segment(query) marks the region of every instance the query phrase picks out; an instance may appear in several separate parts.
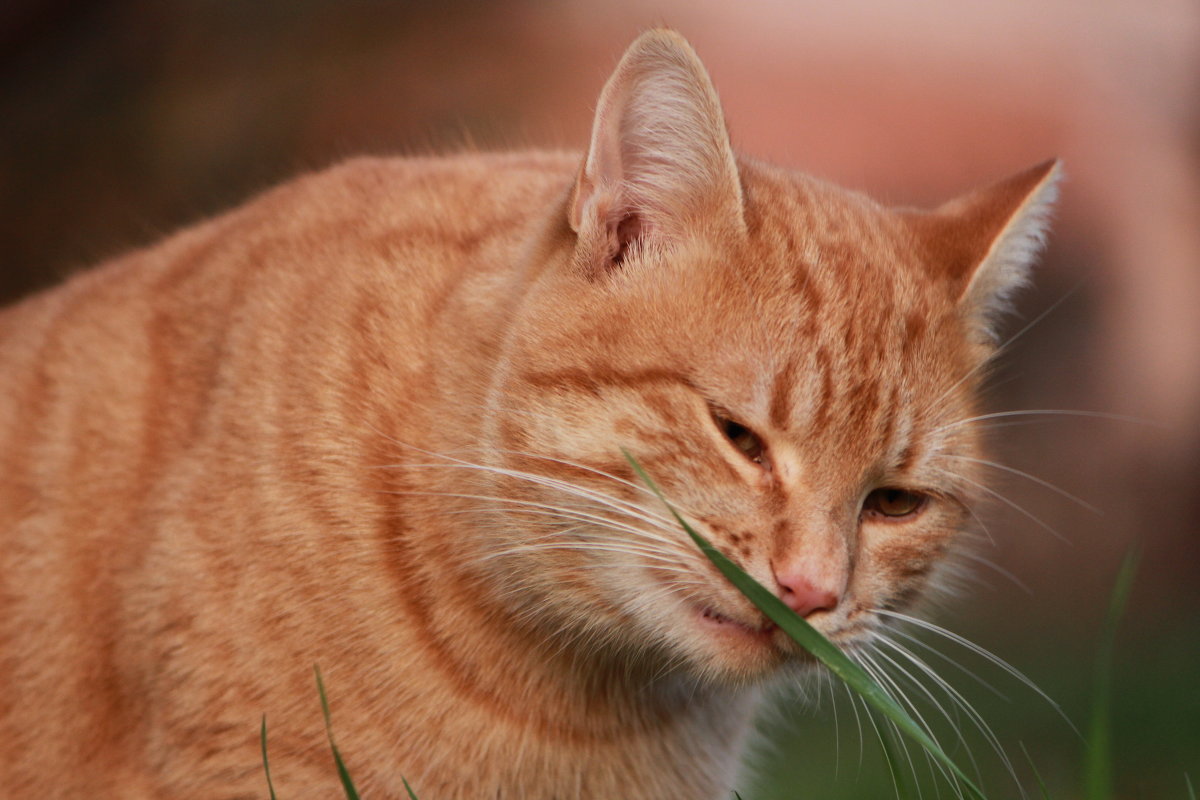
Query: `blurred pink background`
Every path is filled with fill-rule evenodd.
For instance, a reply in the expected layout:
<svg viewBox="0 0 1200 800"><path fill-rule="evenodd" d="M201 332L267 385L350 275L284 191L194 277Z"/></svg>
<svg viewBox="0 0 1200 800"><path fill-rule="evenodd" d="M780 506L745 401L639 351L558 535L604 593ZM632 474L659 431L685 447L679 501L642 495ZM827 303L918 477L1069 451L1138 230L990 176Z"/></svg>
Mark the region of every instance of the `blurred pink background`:
<svg viewBox="0 0 1200 800"><path fill-rule="evenodd" d="M230 206L271 184L354 153L451 151L458 148L583 147L597 92L625 46L641 29L665 22L688 36L712 72L738 148L901 204L932 204L1056 154L1068 170L1052 244L1011 331L1048 312L1012 345L994 382L993 408L1087 410L1139 421L1064 415L998 431L1000 458L1100 508L1096 515L1034 481L998 474L1004 495L1044 523L1001 503L986 516L994 544L982 553L1029 587L1027 593L1000 576L964 603L963 618L992 641L1090 655L1117 563L1134 542L1144 555L1123 637L1126 673L1193 686L1186 701L1160 719L1176 737L1143 753L1127 731L1130 775L1146 775L1188 759L1200 763L1200 705L1193 687L1200 671L1200 260L1200 4L1192 0L1026 0L809 3L781 0L733 3L712 0L389 3L265 0L261 2L8 0L0 10L0 298L10 300L78 268ZM1154 653L1192 653L1156 665Z"/></svg>

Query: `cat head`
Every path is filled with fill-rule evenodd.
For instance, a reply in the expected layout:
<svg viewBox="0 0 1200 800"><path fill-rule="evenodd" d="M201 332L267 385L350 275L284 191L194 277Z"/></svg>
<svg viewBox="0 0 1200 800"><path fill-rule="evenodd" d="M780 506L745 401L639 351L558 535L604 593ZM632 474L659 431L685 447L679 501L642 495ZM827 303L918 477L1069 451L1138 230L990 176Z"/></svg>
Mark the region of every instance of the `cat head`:
<svg viewBox="0 0 1200 800"><path fill-rule="evenodd" d="M996 347L996 322L1041 244L1059 170L1051 161L929 211L886 208L859 194L734 155L710 78L687 43L671 31L655 30L633 43L602 92L587 153L560 216L568 245L539 272L519 308L488 398L494 418L483 446L498 472L491 490L509 501L502 526L487 526L489 542L513 599L550 630L572 630L597 649L637 650L720 681L754 679L801 655L714 569L633 474L621 452L631 452L699 532L836 642L851 646L881 625L879 610L904 609L935 583L982 493L975 398L982 370Z"/></svg>

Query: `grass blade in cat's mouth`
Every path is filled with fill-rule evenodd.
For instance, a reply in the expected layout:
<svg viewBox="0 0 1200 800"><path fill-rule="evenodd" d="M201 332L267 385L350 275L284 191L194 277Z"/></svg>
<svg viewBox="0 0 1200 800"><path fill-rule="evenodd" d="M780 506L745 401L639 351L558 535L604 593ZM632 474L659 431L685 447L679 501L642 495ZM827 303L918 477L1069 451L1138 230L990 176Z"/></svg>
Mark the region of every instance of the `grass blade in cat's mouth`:
<svg viewBox="0 0 1200 800"><path fill-rule="evenodd" d="M730 616L716 610L712 605L691 604L699 628L710 635L722 637L727 641L746 647L768 647L785 659L797 664L815 665L819 661L807 650L798 644L769 619L759 617L751 621ZM846 637L832 633L824 635L831 641L843 647L847 644Z"/></svg>

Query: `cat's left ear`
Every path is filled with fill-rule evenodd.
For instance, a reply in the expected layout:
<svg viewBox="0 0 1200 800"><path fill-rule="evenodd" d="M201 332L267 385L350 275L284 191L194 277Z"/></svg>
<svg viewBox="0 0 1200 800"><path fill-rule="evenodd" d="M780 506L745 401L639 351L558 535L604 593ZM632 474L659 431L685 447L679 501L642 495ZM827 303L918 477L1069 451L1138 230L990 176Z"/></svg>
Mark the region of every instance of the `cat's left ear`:
<svg viewBox="0 0 1200 800"><path fill-rule="evenodd" d="M984 342L995 343L998 318L1009 308L1011 295L1027 282L1030 270L1044 244L1062 170L1059 160L1051 159L983 189L977 190L943 205L931 213L908 215L908 219L931 253L931 269L949 278L958 295L958 301L964 313Z"/></svg>
<svg viewBox="0 0 1200 800"><path fill-rule="evenodd" d="M568 223L578 235L590 271L621 263L632 249L677 238L699 223L717 223L745 231L741 184L718 98L706 71L687 41L673 31L661 29L645 32L628 49L601 94L594 120L590 146L569 202Z"/></svg>

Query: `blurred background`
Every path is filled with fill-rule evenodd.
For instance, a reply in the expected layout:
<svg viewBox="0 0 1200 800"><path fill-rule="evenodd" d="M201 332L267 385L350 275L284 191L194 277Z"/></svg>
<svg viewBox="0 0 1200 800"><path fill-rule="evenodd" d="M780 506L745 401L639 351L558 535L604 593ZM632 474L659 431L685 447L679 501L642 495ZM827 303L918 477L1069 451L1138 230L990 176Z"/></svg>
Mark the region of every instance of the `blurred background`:
<svg viewBox="0 0 1200 800"><path fill-rule="evenodd" d="M992 382L991 409L1098 412L1018 418L996 432L998 460L1037 479L999 472L996 485L1005 497L984 518L990 533L976 585L937 619L1014 663L1056 699L1079 728L1087 726L1093 666L1108 598L1120 560L1135 545L1143 557L1115 649L1114 767L1121 798L1186 797L1185 771L1200 786L1200 153L1200 5L1194 0L1034 0L869 2L546 0L395 2L356 0L125 0L4 0L0 19L0 302L10 302L74 271L233 205L269 185L353 154L584 146L595 97L626 44L643 28L666 22L690 38L714 77L738 148L900 204L932 204L1056 154L1066 160L1067 178L1052 242L1034 288L1023 295L1012 333L1033 322L1008 349ZM771 716L771 741L743 795L758 798L888 796L875 779L879 749L868 729L862 758L853 716L843 701L836 735L827 701L820 710L793 709ZM991 722L1027 788L1036 786L1022 744L1057 797L1079 797L1083 744L1043 701L1003 674L989 677L1006 701L948 665L945 672ZM985 749L975 753L996 797L1019 793Z"/></svg>

